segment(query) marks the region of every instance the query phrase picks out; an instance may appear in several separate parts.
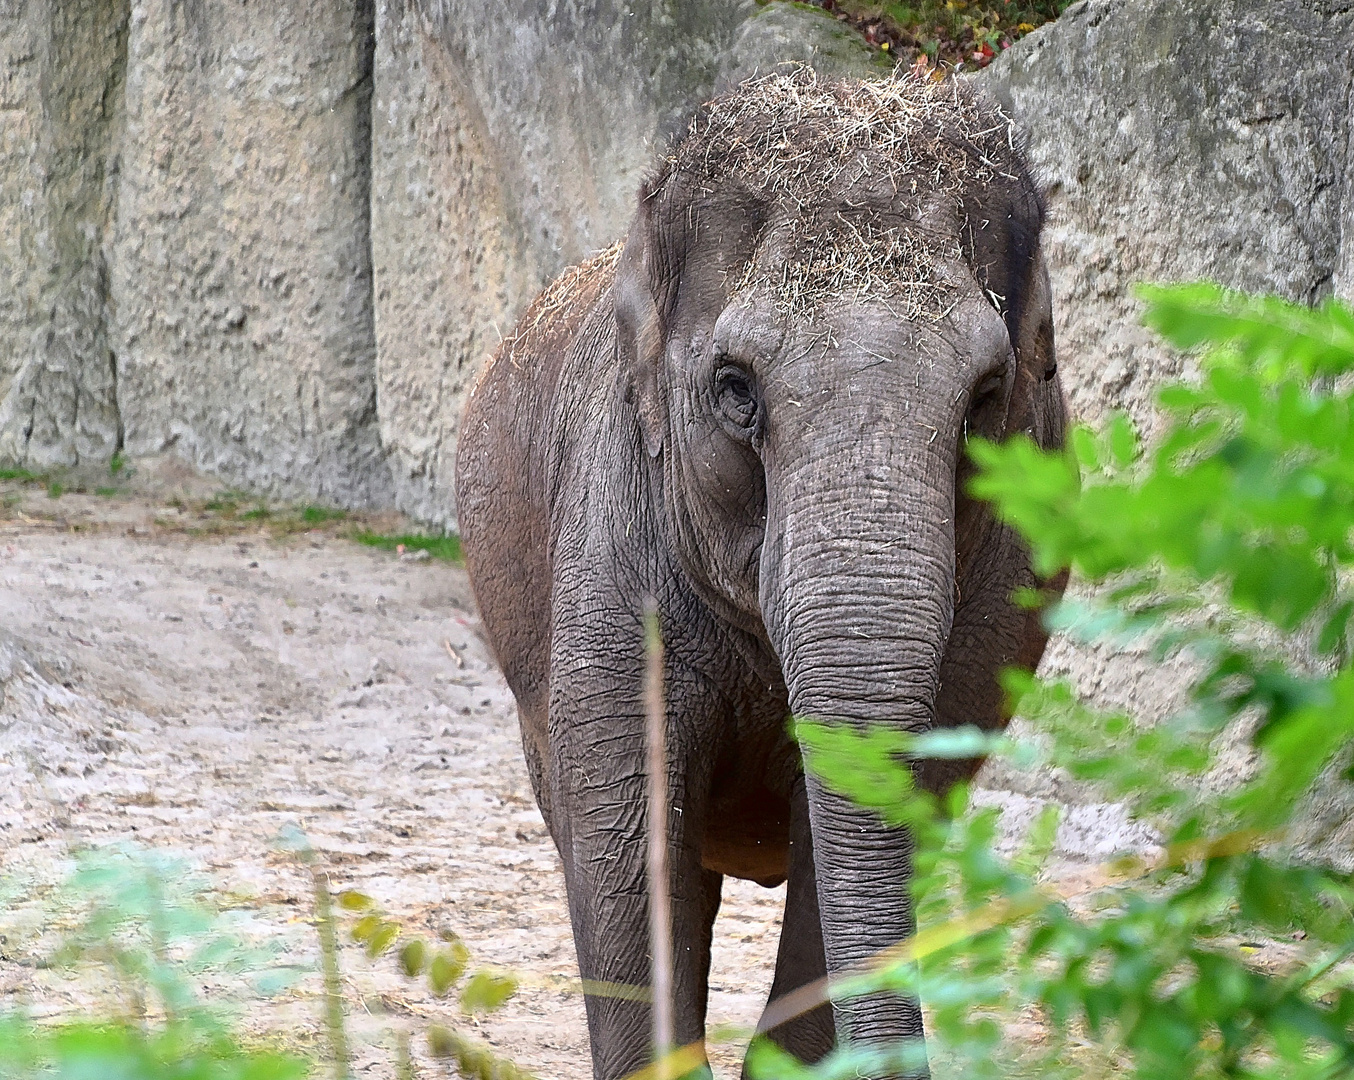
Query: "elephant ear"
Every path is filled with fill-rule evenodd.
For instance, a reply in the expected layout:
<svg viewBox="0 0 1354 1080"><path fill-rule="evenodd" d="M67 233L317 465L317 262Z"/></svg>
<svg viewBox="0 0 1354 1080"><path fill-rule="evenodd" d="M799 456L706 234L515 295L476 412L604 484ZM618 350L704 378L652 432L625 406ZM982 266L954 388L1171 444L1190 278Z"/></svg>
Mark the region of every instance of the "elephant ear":
<svg viewBox="0 0 1354 1080"><path fill-rule="evenodd" d="M709 333L728 299L726 290L752 255L767 220L768 205L739 181L725 182L712 190L679 176L655 178L641 188L637 212L618 265L613 292L619 356L629 397L634 402L646 449L655 458L661 454L668 427L669 380L673 377L666 353L669 338L679 333L684 341Z"/></svg>
<svg viewBox="0 0 1354 1080"><path fill-rule="evenodd" d="M638 212L619 261L613 292L613 299L618 338L618 358L624 374L628 398L635 403L644 444L650 457L656 458L661 454L667 426L667 402L663 375L667 297L661 294L658 286L667 276L657 268L659 245L648 186L641 193Z"/></svg>

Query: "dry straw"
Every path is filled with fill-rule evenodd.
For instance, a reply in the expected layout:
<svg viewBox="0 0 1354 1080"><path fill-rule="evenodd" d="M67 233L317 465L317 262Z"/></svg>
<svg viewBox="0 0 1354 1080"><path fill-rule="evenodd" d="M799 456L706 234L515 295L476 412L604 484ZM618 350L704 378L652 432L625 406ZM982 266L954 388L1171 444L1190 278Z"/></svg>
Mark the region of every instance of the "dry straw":
<svg viewBox="0 0 1354 1080"><path fill-rule="evenodd" d="M651 190L670 192L678 199L706 193L734 181L772 205L772 215L755 257L733 291L765 286L783 311L800 313L831 297L890 297L902 318L940 313L948 302L942 263L960 258L959 229L928 230L923 223L937 205L954 207L961 222L964 195L989 183L1017 180L1018 158L1012 121L994 104L957 78L939 83L907 72L885 80L820 80L810 68L794 67L751 80L705 106L666 160Z"/></svg>

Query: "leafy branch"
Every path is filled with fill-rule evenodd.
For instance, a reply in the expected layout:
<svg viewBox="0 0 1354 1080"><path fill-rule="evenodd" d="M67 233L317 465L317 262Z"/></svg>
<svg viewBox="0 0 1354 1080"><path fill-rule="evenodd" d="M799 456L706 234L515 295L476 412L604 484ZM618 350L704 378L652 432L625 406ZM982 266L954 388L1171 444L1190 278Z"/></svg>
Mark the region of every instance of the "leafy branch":
<svg viewBox="0 0 1354 1080"><path fill-rule="evenodd" d="M969 445L978 470L971 489L1025 537L1041 575L1071 568L1098 591L1061 600L1046 614L1049 626L1114 651L1130 648L1159 662L1182 656L1189 680L1186 706L1158 723L1089 707L1067 684L1009 671L1003 681L1012 705L1038 733L1026 743L964 731L921 736L823 723L797 724L807 763L829 785L912 832L916 845L912 886L921 930L905 946L826 990L834 999L883 990L918 995L929 1008L936 1045L968 1077L1004 1077L1019 1056L1024 1074L1062 1076L1092 1053L1114 1069L1157 1080L1325 1077L1354 1072L1354 878L1330 867L1303 862L1286 846L1306 801L1354 742L1354 678L1347 630L1354 604L1347 587L1354 558L1354 412L1347 384L1354 369L1354 312L1334 300L1315 310L1202 285L1143 288L1148 322L1177 347L1202 349L1202 378L1160 390L1165 433L1148 449L1125 416L1073 431L1066 451L1044 452L1027 439ZM914 787L912 761L979 752L1061 769L1122 801L1162 838L1160 858L1122 858L1089 893L1065 898L1040 887L1039 874L1058 830L1056 807L1040 816L1015 859L997 854L997 811L971 809L962 785L941 801ZM817 1066L799 1065L764 1042L748 1058L754 1076L803 1078L906 1074L925 1064L921 1045L841 1046ZM1031 1063L1005 1035L1032 1007L1048 1048ZM1220 745L1236 737L1248 740L1251 761L1230 783L1215 782ZM1277 968L1254 960L1254 939L1287 940L1298 960Z"/></svg>

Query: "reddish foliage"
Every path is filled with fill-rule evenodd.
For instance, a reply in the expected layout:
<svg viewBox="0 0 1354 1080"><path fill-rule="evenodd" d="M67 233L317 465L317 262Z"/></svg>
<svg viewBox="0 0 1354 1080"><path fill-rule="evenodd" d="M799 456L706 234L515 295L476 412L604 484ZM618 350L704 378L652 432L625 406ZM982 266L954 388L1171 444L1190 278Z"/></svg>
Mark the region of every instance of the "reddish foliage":
<svg viewBox="0 0 1354 1080"><path fill-rule="evenodd" d="M985 67L1002 51L1036 27L1056 18L1071 0L923 0L905 3L864 0L807 0L857 30L868 44L919 70L934 70L936 78L950 68L971 69Z"/></svg>

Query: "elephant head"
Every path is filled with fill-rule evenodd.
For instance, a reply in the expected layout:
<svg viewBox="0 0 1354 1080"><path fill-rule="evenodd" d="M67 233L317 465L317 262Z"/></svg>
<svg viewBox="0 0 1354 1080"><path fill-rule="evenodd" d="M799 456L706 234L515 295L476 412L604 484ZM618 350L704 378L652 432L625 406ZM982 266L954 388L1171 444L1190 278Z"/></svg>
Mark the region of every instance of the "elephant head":
<svg viewBox="0 0 1354 1080"><path fill-rule="evenodd" d="M1034 580L1018 541L964 495L965 440L1024 432L1046 446L1062 438L1063 410L1054 357L1048 281L1039 246L1043 209L1006 116L958 78L939 84L910 77L871 83L826 83L797 70L758 80L707 106L641 193L639 213L621 257L614 293L623 379L660 484L668 539L693 586L718 617L764 645L765 662L778 667L794 715L922 731L937 723L1001 723L995 674L1002 664L1038 657L1043 633L1010 599L1011 591ZM820 908L829 972L850 968L910 932L908 840L809 777L809 799ZM858 1040L920 1034L916 1003L883 998L856 1001L837 1017Z"/></svg>

